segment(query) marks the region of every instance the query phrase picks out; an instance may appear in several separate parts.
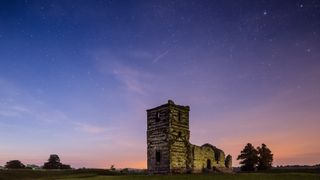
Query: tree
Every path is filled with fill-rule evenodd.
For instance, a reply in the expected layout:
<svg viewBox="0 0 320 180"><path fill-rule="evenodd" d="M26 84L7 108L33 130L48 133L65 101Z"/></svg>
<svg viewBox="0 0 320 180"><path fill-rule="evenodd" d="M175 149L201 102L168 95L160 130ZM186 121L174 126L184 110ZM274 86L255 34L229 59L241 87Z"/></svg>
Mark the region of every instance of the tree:
<svg viewBox="0 0 320 180"><path fill-rule="evenodd" d="M110 171L115 171L116 169L114 165L111 165L110 167Z"/></svg>
<svg viewBox="0 0 320 180"><path fill-rule="evenodd" d="M5 166L6 168L11 169L20 169L25 168L25 165L18 160L12 160L8 162L7 162Z"/></svg>
<svg viewBox="0 0 320 180"><path fill-rule="evenodd" d="M241 152L241 153L237 158L237 160L241 160L240 163L241 165L242 163L241 170L244 171L254 171L256 170L256 166L258 162L258 152L251 143L248 143Z"/></svg>
<svg viewBox="0 0 320 180"><path fill-rule="evenodd" d="M54 154L51 154L48 160L48 162L56 163L60 163L60 159L58 155Z"/></svg>
<svg viewBox="0 0 320 180"><path fill-rule="evenodd" d="M60 169L62 164L60 163L60 159L58 155L54 154L51 154L48 160L48 162L44 163L44 164L43 168L46 169Z"/></svg>
<svg viewBox="0 0 320 180"><path fill-rule="evenodd" d="M44 164L43 168L46 169L71 169L70 165L66 165L61 163L60 160L59 156L55 154L51 154L48 160L48 162L44 163Z"/></svg>
<svg viewBox="0 0 320 180"><path fill-rule="evenodd" d="M264 144L262 144L260 148L259 146L257 149L259 154L258 163L258 167L257 165L258 170L267 170L271 168L272 166L273 158L273 154L272 154L270 149Z"/></svg>

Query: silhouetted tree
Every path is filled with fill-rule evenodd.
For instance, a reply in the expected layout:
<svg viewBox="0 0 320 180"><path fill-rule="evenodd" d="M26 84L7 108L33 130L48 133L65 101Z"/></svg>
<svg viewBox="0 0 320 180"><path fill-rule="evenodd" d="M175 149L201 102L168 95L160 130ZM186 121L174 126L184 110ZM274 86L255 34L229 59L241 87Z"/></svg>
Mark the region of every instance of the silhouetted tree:
<svg viewBox="0 0 320 180"><path fill-rule="evenodd" d="M56 163L60 163L60 159L58 155L54 154L51 154L48 160L48 162Z"/></svg>
<svg viewBox="0 0 320 180"><path fill-rule="evenodd" d="M116 169L114 165L111 165L110 167L110 171L115 171Z"/></svg>
<svg viewBox="0 0 320 180"><path fill-rule="evenodd" d="M44 164L43 168L46 169L60 169L62 164L60 163L60 159L58 155L54 154L51 154L48 160L48 162L44 163Z"/></svg>
<svg viewBox="0 0 320 180"><path fill-rule="evenodd" d="M8 162L7 162L5 166L6 168L11 169L20 169L25 168L25 165L18 160L12 160Z"/></svg>
<svg viewBox="0 0 320 180"><path fill-rule="evenodd" d="M240 163L241 165L242 163L241 170L244 171L252 171L256 170L256 166L258 162L258 152L251 143L248 143L241 152L241 153L237 158L237 160L241 160Z"/></svg>
<svg viewBox="0 0 320 180"><path fill-rule="evenodd" d="M259 156L258 161L258 167L257 165L258 170L267 170L271 168L272 166L273 158L273 154L272 154L270 149L264 144L262 144L261 147L259 147L257 148Z"/></svg>
<svg viewBox="0 0 320 180"><path fill-rule="evenodd" d="M66 165L61 163L60 160L59 156L55 154L54 154L50 155L50 156L48 160L48 162L44 163L44 164L43 168L46 169L71 169L70 165Z"/></svg>

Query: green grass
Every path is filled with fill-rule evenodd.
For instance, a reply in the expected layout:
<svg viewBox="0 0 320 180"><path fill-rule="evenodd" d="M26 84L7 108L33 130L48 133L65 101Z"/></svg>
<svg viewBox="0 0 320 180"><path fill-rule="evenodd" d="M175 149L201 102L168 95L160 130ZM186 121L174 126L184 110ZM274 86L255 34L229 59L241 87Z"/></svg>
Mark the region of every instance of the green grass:
<svg viewBox="0 0 320 180"><path fill-rule="evenodd" d="M63 180L123 180L127 179L138 180L267 180L271 179L278 180L320 180L320 173L298 172L284 172L276 173L278 172L258 173L250 173L228 174L197 174L175 175L121 175L105 170L78 170L44 171L20 170L7 170L5 171L0 171L0 180L17 180L15 179L24 180L56 180L54 179Z"/></svg>
<svg viewBox="0 0 320 180"><path fill-rule="evenodd" d="M320 180L320 175L315 174L299 173L277 174L269 174L254 173L250 174L237 174L233 175L223 174L191 175L179 175L149 176L144 176L146 175L138 176L98 176L94 177L80 178L83 180L123 180L127 179L138 180L271 180ZM65 180L79 180L79 178L65 178Z"/></svg>
<svg viewBox="0 0 320 180"><path fill-rule="evenodd" d="M76 170L30 170L24 169L26 170L0 170L0 180L17 180L15 179L24 180L45 179L49 179L74 178L83 178L90 177L111 175L115 175L116 174L107 170L97 169Z"/></svg>

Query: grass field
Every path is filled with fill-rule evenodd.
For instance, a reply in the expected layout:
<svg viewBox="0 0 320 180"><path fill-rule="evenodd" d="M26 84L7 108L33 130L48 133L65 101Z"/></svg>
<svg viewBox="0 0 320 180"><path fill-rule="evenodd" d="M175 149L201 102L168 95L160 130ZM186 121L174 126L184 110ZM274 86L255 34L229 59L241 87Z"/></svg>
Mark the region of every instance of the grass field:
<svg viewBox="0 0 320 180"><path fill-rule="evenodd" d="M92 170L76 171L72 170L66 171L43 171L21 170L11 170L9 171L0 171L0 180L36 180L47 179L52 180L56 179L63 180L123 180L127 179L138 180L191 180L195 179L200 180L265 180L269 179L280 180L320 180L320 174L311 172L280 172L258 173L249 173L227 174L199 174L177 175L120 175L118 174L114 175L108 171L102 170Z"/></svg>
<svg viewBox="0 0 320 180"><path fill-rule="evenodd" d="M305 180L303 179L310 180L320 180L320 175L312 174L297 173L281 174L265 174L256 173L252 174L243 174L229 175L225 174L201 175L177 175L155 176L106 176L86 177L88 178L82 177L81 179L86 180L125 180L123 179L142 180L267 180L271 179L278 180ZM73 180L79 179L81 178L66 178L64 179Z"/></svg>

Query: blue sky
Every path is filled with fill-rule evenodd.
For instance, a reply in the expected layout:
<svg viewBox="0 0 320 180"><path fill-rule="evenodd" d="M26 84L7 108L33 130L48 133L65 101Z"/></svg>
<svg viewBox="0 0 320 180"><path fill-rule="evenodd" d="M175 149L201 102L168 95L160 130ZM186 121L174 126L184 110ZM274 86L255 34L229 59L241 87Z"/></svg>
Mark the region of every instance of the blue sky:
<svg viewBox="0 0 320 180"><path fill-rule="evenodd" d="M197 144L211 143L236 157L247 141L257 146L265 142L275 153L275 164L314 164L320 162L318 137L320 97L319 75L320 61L320 21L320 5L318 1L154 1L27 1L0 1L0 165L11 159L19 159L26 163L35 163L40 165L53 153L59 154L63 162L68 163L75 167L109 167L112 163L119 167L146 167L146 109L166 103L169 98L179 104L190 106L191 142Z"/></svg>

